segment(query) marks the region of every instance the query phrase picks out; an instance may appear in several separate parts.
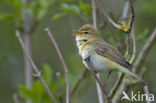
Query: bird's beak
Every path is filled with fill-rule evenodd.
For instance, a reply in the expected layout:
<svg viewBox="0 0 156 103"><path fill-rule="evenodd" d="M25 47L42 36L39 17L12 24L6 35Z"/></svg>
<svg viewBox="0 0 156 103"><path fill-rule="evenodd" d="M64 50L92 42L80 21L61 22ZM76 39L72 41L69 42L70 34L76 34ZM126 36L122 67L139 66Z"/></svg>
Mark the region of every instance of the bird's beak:
<svg viewBox="0 0 156 103"><path fill-rule="evenodd" d="M81 36L82 34L83 33L79 31L78 30L76 34L71 34L74 36Z"/></svg>

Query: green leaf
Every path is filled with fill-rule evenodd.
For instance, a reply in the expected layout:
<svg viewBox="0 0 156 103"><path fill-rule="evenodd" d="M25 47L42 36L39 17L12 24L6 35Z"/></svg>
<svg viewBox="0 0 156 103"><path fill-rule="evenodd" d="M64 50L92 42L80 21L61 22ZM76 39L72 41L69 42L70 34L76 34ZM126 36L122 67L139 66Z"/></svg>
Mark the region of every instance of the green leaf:
<svg viewBox="0 0 156 103"><path fill-rule="evenodd" d="M61 10L69 14L78 15L80 14L80 10L78 6L73 4L69 5L69 4L62 3L64 4L61 4Z"/></svg>
<svg viewBox="0 0 156 103"><path fill-rule="evenodd" d="M19 85L18 88L19 88L19 92L20 96L24 99L27 99L32 100L33 98L33 96L31 90L30 90L24 85Z"/></svg>
<svg viewBox="0 0 156 103"><path fill-rule="evenodd" d="M79 7L81 11L84 16L90 16L91 14L92 9L91 5L87 4L85 4L82 0L80 1L79 2Z"/></svg>
<svg viewBox="0 0 156 103"><path fill-rule="evenodd" d="M52 18L54 20L61 18L67 15L65 14L67 13L59 13L55 14Z"/></svg>
<svg viewBox="0 0 156 103"><path fill-rule="evenodd" d="M44 91L45 91L45 88L44 88L42 83L38 80L34 81L36 82L33 82L31 91L33 96L33 101L37 101L35 102L39 103L39 101L40 101Z"/></svg>
<svg viewBox="0 0 156 103"><path fill-rule="evenodd" d="M48 84L49 86L51 84L53 76L53 72L49 65L48 64L44 64L43 69L43 76L45 80Z"/></svg>
<svg viewBox="0 0 156 103"><path fill-rule="evenodd" d="M46 14L48 10L47 8L41 8L38 12L36 19L39 20L41 20Z"/></svg>

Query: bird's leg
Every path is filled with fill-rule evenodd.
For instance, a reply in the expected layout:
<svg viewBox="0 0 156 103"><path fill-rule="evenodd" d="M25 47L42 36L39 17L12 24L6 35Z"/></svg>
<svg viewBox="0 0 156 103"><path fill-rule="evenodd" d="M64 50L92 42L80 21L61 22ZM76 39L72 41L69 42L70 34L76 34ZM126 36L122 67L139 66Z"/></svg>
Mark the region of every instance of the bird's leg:
<svg viewBox="0 0 156 103"><path fill-rule="evenodd" d="M105 81L102 87L104 88L106 85L110 75L112 71L109 71Z"/></svg>

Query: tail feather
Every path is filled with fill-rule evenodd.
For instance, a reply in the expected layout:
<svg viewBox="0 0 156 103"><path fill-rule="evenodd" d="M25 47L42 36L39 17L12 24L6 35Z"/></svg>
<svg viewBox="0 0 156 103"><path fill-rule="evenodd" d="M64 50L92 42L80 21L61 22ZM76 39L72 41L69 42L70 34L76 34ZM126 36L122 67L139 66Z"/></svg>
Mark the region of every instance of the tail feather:
<svg viewBox="0 0 156 103"><path fill-rule="evenodd" d="M137 80L145 85L146 85L146 82L139 76L135 73L126 68L121 66L121 67L118 68L119 70L128 75L133 77Z"/></svg>

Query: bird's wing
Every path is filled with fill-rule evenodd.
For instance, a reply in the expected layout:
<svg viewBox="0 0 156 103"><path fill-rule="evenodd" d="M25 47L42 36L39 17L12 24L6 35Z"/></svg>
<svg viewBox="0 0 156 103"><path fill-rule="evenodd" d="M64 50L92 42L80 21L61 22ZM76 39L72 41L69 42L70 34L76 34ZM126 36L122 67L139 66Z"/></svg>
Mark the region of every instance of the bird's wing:
<svg viewBox="0 0 156 103"><path fill-rule="evenodd" d="M117 63L118 64L119 64L125 67L130 69L131 67L132 69L132 65L128 63L125 59L120 53L117 49L110 45L104 42L103 40L99 39L100 40L96 40L92 42L92 46L93 45L97 48L95 50L97 54L98 54L111 60Z"/></svg>

